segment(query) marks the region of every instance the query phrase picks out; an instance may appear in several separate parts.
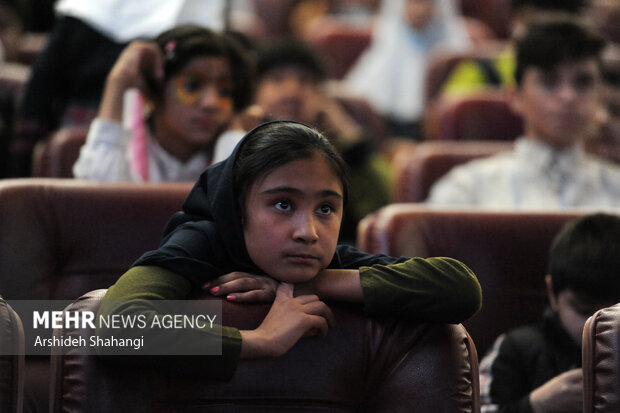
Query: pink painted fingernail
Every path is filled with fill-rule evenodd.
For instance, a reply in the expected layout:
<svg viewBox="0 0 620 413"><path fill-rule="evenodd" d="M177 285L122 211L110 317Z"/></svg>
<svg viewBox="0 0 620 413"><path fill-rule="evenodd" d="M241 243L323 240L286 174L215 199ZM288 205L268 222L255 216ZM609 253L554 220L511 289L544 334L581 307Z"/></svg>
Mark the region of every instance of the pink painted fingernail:
<svg viewBox="0 0 620 413"><path fill-rule="evenodd" d="M226 299L230 301L231 301L235 300L235 296L231 294L227 295Z"/></svg>
<svg viewBox="0 0 620 413"><path fill-rule="evenodd" d="M213 293L217 293L219 291L219 287L217 286L215 286L211 288L211 292Z"/></svg>

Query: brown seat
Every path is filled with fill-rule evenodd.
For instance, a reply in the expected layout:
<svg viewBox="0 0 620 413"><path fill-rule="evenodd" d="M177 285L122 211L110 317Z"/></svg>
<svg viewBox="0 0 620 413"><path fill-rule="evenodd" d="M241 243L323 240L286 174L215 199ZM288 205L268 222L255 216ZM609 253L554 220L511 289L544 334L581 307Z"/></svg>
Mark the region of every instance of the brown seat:
<svg viewBox="0 0 620 413"><path fill-rule="evenodd" d="M164 226L172 214L180 209L184 199L191 188L191 184L96 184L80 180L32 178L0 181L0 283L5 300L73 300L92 289L109 287L143 252L158 246ZM49 376L49 358L28 356L26 361L25 411L47 411Z"/></svg>
<svg viewBox="0 0 620 413"><path fill-rule="evenodd" d="M324 60L327 65L329 78L338 79L342 79L371 42L372 34L372 30L370 26L361 27L349 24L334 21L329 24L321 25L316 29L305 35L305 39Z"/></svg>
<svg viewBox="0 0 620 413"><path fill-rule="evenodd" d="M493 155L501 151L513 149L512 142L500 141L458 141L454 142L442 141L427 141L407 146L402 145L393 157L392 162L394 169L394 202L421 202L426 199L433 184L455 166L477 158Z"/></svg>
<svg viewBox="0 0 620 413"><path fill-rule="evenodd" d="M584 391L584 413L608 413L620 411L620 303L613 306L599 310L589 318L584 326L582 352L582 360Z"/></svg>
<svg viewBox="0 0 620 413"><path fill-rule="evenodd" d="M383 119L373 108L365 98L350 96L344 94L340 94L336 92L331 92L330 96L340 103L347 112L366 132L375 150L379 151L383 148L386 141L386 129Z"/></svg>
<svg viewBox="0 0 620 413"><path fill-rule="evenodd" d="M480 20L489 26L497 36L504 39L510 37L511 4L511 0L495 0L491 1L485 0L461 0L461 9L464 16L475 18Z"/></svg>
<svg viewBox="0 0 620 413"><path fill-rule="evenodd" d="M544 278L547 270L547 258L550 244L556 233L565 222L586 213L577 211L553 212L496 212L464 209L454 210L435 210L419 204L393 204L364 219L359 225L358 242L360 248L371 253L425 257L436 256L445 256L459 259L475 272L482 286L483 298L482 310L464 324L472 336L481 355L488 350L497 336L513 327L537 321L542 314L546 301Z"/></svg>
<svg viewBox="0 0 620 413"><path fill-rule="evenodd" d="M520 116L513 112L509 106L506 94L502 91L487 91L460 98L442 100L431 106L425 115L426 129L427 140L513 140L523 133L523 122Z"/></svg>
<svg viewBox="0 0 620 413"><path fill-rule="evenodd" d="M40 141L36 144L33 153L32 172L32 176L37 177L68 178L73 178L72 168L79 156L80 149L85 142L88 130L83 127L75 126L77 127L65 127L58 130L51 135L48 139Z"/></svg>
<svg viewBox="0 0 620 413"><path fill-rule="evenodd" d="M23 403L24 363L24 333L20 317L9 305L7 302L0 297L0 411L7 413L22 413Z"/></svg>
<svg viewBox="0 0 620 413"><path fill-rule="evenodd" d="M329 331L326 339L310 338L302 339L284 357L240 362L233 378L228 383L202 379L199 372L165 372L130 365L127 360L117 364L95 356L80 355L73 349L64 349L64 354L54 355L52 360L54 383L53 397L54 411L86 411L93 413L128 411L135 412L270 412L291 411L324 412L479 412L477 357L473 344L462 325L420 324L389 319L373 319L362 316L358 308L332 306L338 325ZM245 328L255 328L267 312L268 305L247 305L222 302L222 315L225 324ZM96 311L105 290L87 293L67 309ZM89 337L93 332L89 330L64 329L55 331L55 335Z"/></svg>

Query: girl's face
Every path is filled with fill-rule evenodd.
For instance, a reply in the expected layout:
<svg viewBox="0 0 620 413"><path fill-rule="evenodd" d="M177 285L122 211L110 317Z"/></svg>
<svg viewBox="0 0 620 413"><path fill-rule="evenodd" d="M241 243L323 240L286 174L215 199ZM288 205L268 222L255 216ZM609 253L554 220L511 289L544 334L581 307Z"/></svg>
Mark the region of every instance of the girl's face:
<svg viewBox="0 0 620 413"><path fill-rule="evenodd" d="M214 143L217 136L227 127L233 116L233 82L229 65L227 60L221 57L203 57L193 57L180 72L166 83L161 107L157 107L154 114L156 138L166 150L181 160L187 160L199 150L211 147Z"/></svg>
<svg viewBox="0 0 620 413"><path fill-rule="evenodd" d="M343 184L327 161L320 155L316 154L311 158L295 160L278 168L253 184L247 196L244 232L246 247L253 262L266 273L279 281L295 283L308 281L314 277L331 262L336 248L343 211Z"/></svg>

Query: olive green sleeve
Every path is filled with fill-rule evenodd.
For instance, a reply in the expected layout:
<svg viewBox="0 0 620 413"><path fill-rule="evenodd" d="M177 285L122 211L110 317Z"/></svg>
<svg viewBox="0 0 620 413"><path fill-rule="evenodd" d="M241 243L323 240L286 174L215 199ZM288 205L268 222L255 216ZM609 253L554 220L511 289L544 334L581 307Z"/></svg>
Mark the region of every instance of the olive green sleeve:
<svg viewBox="0 0 620 413"><path fill-rule="evenodd" d="M130 269L112 286L108 290L103 300L97 316L107 317L114 314L132 315L145 314L151 317L155 315L153 308L149 305L149 301L156 300L181 300L185 299L192 287L190 282L185 278L163 268L152 266L138 266ZM212 328L197 328L182 331L182 339L195 345L198 350L207 340L222 339L222 355L169 356L148 357L148 362L160 364L163 368L172 367L177 370L187 367L200 371L201 376L222 380L229 380L233 375L240 357L241 347L241 336L239 331L235 328L220 326ZM181 337L175 337L173 333L162 338L160 334L150 339L146 335L144 343L155 342L159 345L169 345L161 340L168 340L171 346ZM104 338L112 335L112 331L99 327L97 331L97 335ZM148 329L144 333L149 334Z"/></svg>
<svg viewBox="0 0 620 413"><path fill-rule="evenodd" d="M457 260L449 258L412 258L402 263L389 265L376 265L360 268L360 279L363 290L365 311L367 315L378 316L387 315L404 317L421 321L452 323L460 323L473 315L480 309L482 301L481 287L476 277L470 269Z"/></svg>

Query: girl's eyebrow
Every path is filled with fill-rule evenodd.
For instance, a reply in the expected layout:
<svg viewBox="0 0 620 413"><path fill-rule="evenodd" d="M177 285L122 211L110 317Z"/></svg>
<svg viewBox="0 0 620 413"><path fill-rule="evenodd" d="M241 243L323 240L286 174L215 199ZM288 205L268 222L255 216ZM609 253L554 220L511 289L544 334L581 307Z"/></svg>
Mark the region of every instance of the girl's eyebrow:
<svg viewBox="0 0 620 413"><path fill-rule="evenodd" d="M282 193L291 194L295 195L300 196L304 195L303 191L297 188L285 186L280 186L278 187L274 187L261 192L263 194L269 195ZM329 189L318 191L317 196L320 197L334 197L339 199L343 199L343 196L339 192Z"/></svg>

